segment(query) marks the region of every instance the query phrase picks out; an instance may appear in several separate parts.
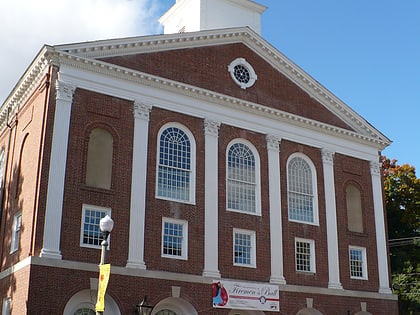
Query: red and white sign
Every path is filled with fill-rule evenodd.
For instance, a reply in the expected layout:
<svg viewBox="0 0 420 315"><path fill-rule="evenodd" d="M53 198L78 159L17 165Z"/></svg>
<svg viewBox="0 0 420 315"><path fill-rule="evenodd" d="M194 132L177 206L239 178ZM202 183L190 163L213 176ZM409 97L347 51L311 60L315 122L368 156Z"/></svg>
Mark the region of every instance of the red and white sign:
<svg viewBox="0 0 420 315"><path fill-rule="evenodd" d="M231 281L215 280L212 285L213 307L218 308L240 309L247 310L275 311L279 311L279 286L262 283L252 283Z"/></svg>

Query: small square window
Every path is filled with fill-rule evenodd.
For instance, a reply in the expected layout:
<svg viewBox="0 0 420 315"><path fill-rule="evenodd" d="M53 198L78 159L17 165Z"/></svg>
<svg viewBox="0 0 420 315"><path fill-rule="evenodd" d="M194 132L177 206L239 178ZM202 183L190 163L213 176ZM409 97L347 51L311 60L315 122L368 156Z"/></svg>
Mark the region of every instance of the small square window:
<svg viewBox="0 0 420 315"><path fill-rule="evenodd" d="M366 252L366 248L350 246L349 249L350 274L351 279L362 279L366 280L367 278L367 269Z"/></svg>
<svg viewBox="0 0 420 315"><path fill-rule="evenodd" d="M241 266L252 267L256 267L255 258L256 253L255 236L255 232L251 231L235 229L233 234L234 238L234 244L233 248L234 252L234 265Z"/></svg>
<svg viewBox="0 0 420 315"><path fill-rule="evenodd" d="M162 257L182 259L187 260L187 241L188 225L187 221L171 219L167 218L163 218L162 227Z"/></svg>
<svg viewBox="0 0 420 315"><path fill-rule="evenodd" d="M15 213L13 224L12 237L10 254L16 252L19 248L21 231L22 223L22 213L20 212L16 214Z"/></svg>
<svg viewBox="0 0 420 315"><path fill-rule="evenodd" d="M100 231L99 224L100 220L107 215L111 215L111 209L95 206L87 205L83 205L82 221L81 226L81 238L80 245L83 247L100 248L102 240L102 232Z"/></svg>
<svg viewBox="0 0 420 315"><path fill-rule="evenodd" d="M296 271L303 272L315 273L315 256L314 241L300 238L295 238L295 253L296 267Z"/></svg>

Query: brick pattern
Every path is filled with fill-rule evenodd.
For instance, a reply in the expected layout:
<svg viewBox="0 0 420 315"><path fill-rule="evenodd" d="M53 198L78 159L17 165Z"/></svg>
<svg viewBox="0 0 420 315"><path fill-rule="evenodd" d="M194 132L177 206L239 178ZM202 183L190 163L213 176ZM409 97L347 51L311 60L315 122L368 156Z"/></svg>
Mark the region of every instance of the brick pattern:
<svg viewBox="0 0 420 315"><path fill-rule="evenodd" d="M167 51L126 56L111 57L103 59L107 62L189 84L207 89L288 112L346 129L352 130L349 126L303 91L290 80L279 72L263 59L245 45L240 43L234 44L220 45L208 47L171 50ZM228 71L229 64L238 57L245 58L253 67L258 77L256 83L250 88L243 90L232 80Z"/></svg>

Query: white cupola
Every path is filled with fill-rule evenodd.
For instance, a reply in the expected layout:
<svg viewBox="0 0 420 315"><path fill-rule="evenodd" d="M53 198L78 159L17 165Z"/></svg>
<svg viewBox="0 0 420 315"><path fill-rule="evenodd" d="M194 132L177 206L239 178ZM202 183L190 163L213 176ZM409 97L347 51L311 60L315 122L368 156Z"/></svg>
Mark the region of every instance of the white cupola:
<svg viewBox="0 0 420 315"><path fill-rule="evenodd" d="M164 27L164 33L166 34L198 31L216 29L248 26L261 36L261 15L266 9L266 7L250 0L176 0L176 3L158 20Z"/></svg>

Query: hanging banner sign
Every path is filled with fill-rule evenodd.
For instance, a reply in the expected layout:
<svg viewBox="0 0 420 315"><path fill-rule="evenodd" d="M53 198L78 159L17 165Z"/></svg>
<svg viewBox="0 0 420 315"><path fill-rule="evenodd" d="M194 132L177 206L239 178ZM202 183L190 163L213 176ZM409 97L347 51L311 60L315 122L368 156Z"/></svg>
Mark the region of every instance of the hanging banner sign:
<svg viewBox="0 0 420 315"><path fill-rule="evenodd" d="M274 311L279 312L279 287L276 285L272 285L264 283L252 283L232 281L228 281L214 280L212 285L213 307L218 308L238 309L249 310Z"/></svg>
<svg viewBox="0 0 420 315"><path fill-rule="evenodd" d="M100 268L100 272L98 288L98 293L96 306L95 310L98 312L103 312L105 308L105 295L108 283L109 281L111 264L104 264L99 266Z"/></svg>

